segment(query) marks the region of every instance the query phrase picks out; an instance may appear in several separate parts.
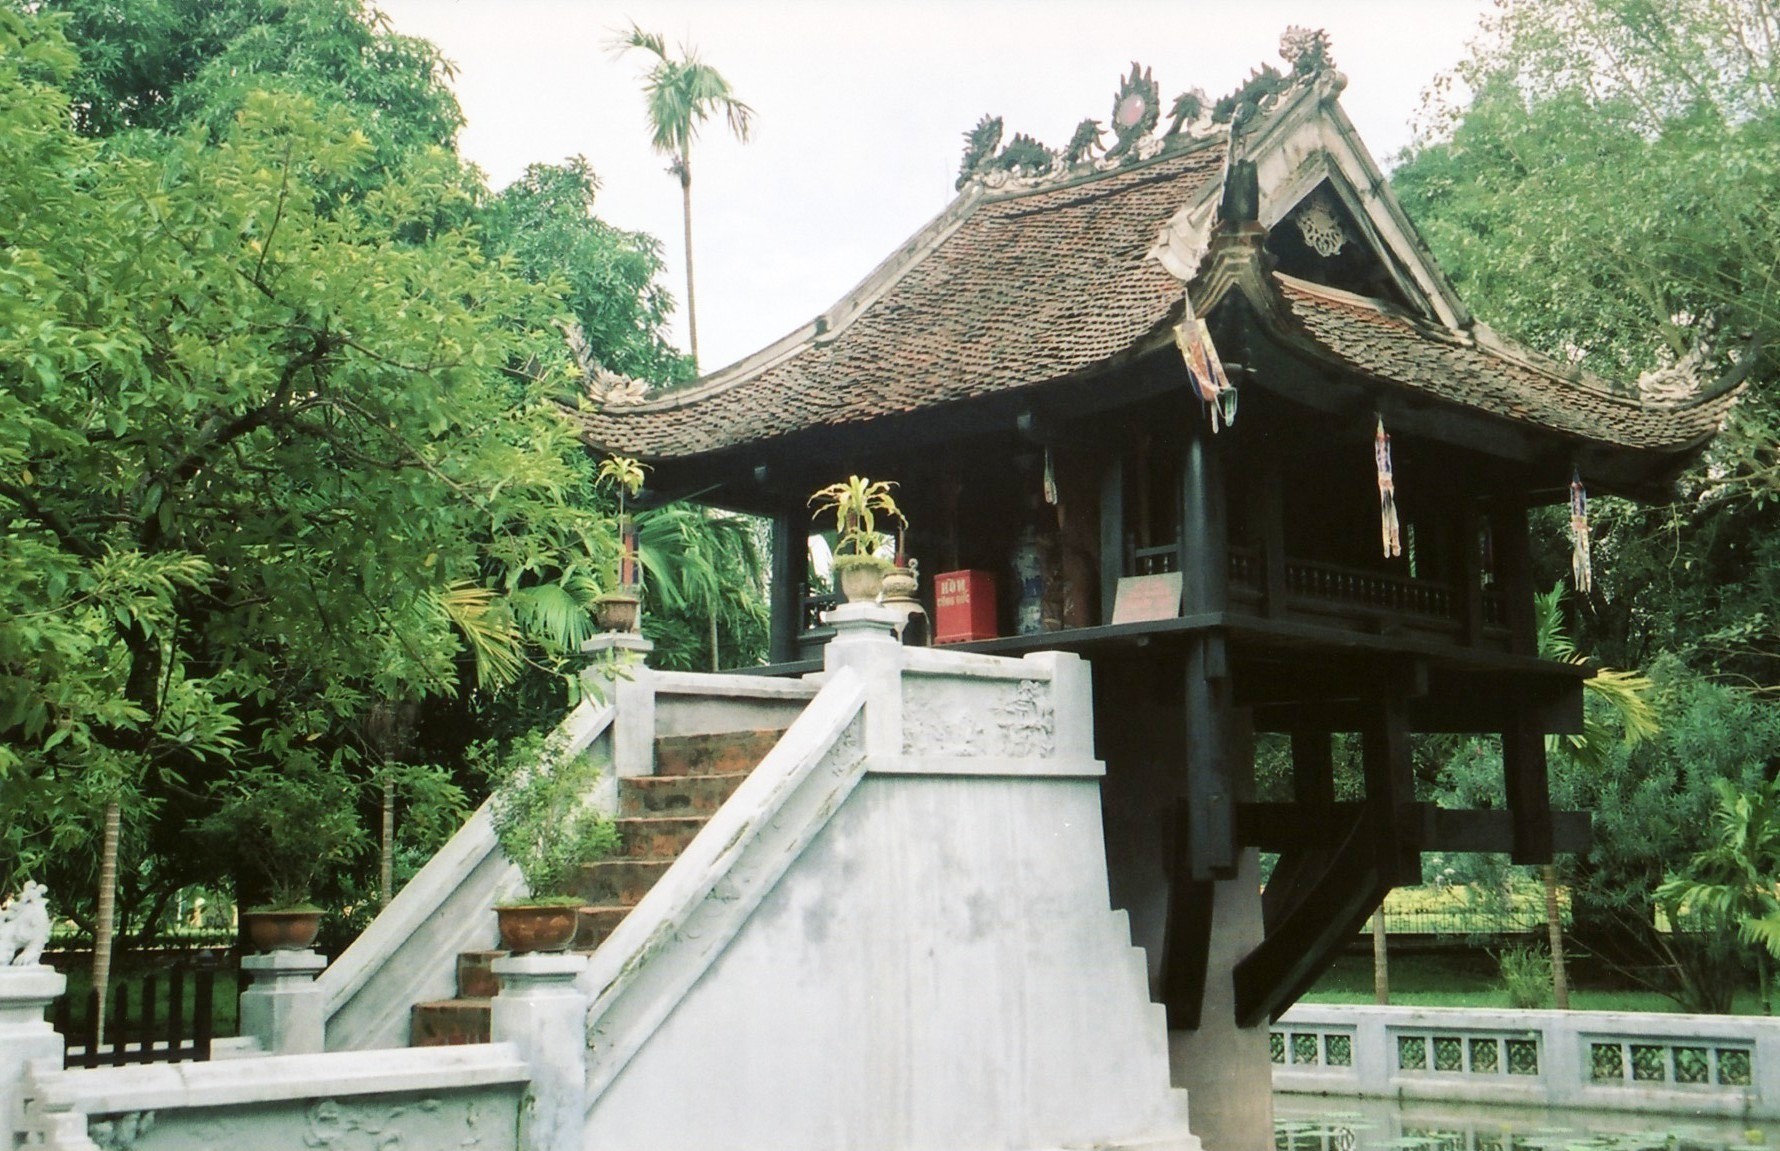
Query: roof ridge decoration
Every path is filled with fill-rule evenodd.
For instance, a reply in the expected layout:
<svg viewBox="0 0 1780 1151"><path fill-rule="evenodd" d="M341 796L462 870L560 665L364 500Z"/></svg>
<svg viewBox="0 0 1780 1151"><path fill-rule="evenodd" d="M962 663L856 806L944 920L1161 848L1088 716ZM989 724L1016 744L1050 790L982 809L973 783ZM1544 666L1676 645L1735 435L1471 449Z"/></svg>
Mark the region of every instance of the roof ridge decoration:
<svg viewBox="0 0 1780 1151"><path fill-rule="evenodd" d="M607 369L594 354L579 322L573 319L556 321L556 325L563 335L573 359L580 372L582 389L587 399L596 404L607 406L635 405L646 401L650 385L648 381Z"/></svg>
<svg viewBox="0 0 1780 1151"><path fill-rule="evenodd" d="M1334 67L1327 31L1290 25L1280 38L1279 54L1291 67L1286 73L1264 62L1236 89L1212 104L1202 88L1192 88L1177 96L1170 107L1168 128L1159 136L1153 134L1161 119L1160 90L1149 69L1134 61L1115 94L1109 126L1116 139L1109 149L1102 144L1103 125L1090 117L1080 121L1064 149L1053 149L1020 132L1003 148L1003 118L987 114L964 136L965 146L955 187L958 191L974 184L991 191L1034 189L1111 170L1226 133L1237 134L1302 90L1326 81L1335 93L1345 88L1347 78Z"/></svg>

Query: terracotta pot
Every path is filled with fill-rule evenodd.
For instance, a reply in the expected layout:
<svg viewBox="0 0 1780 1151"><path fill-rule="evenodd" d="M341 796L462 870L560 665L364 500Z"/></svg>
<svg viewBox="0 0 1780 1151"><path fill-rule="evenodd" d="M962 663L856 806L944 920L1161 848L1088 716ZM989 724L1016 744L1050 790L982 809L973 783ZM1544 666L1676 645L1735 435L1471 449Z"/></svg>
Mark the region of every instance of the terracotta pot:
<svg viewBox="0 0 1780 1151"><path fill-rule="evenodd" d="M837 563L835 567L841 592L848 602L875 602L883 589L885 574L882 567L870 564L841 564Z"/></svg>
<svg viewBox="0 0 1780 1151"><path fill-rule="evenodd" d="M499 906L495 908L503 948L514 953L560 951L566 949L575 936L579 909L570 904L546 904L539 905Z"/></svg>
<svg viewBox="0 0 1780 1151"><path fill-rule="evenodd" d="M602 630L610 632L633 632L637 630L640 614L640 597L631 593L616 592L603 595L596 602L596 619Z"/></svg>
<svg viewBox="0 0 1780 1151"><path fill-rule="evenodd" d="M243 912L242 917L249 938L257 949L263 952L286 950L306 950L313 944L319 932L319 925L324 913L319 910L270 910L266 911Z"/></svg>

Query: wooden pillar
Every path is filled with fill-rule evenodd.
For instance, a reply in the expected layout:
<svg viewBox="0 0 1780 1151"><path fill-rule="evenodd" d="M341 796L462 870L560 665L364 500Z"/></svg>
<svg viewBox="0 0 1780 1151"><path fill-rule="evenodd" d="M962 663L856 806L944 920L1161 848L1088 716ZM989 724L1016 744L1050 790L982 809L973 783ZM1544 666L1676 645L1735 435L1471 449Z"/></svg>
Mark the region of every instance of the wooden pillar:
<svg viewBox="0 0 1780 1151"><path fill-rule="evenodd" d="M1326 731L1304 730L1290 733L1295 801L1301 805L1333 805L1334 797L1332 735Z"/></svg>
<svg viewBox="0 0 1780 1151"><path fill-rule="evenodd" d="M1470 501L1462 499L1455 511L1455 520L1459 533L1459 571L1463 635L1463 642L1470 646L1477 646L1482 642L1483 620L1483 598L1481 558L1479 540L1481 523Z"/></svg>
<svg viewBox="0 0 1780 1151"><path fill-rule="evenodd" d="M1389 683L1383 697L1372 706L1372 713L1361 733L1367 801L1384 842L1379 845L1382 875L1388 887L1420 884L1421 880L1418 826L1419 812L1415 805L1413 765L1408 739L1407 716L1407 693L1399 683Z"/></svg>
<svg viewBox="0 0 1780 1151"><path fill-rule="evenodd" d="M1118 581L1125 573L1125 461L1120 453L1107 462L1101 476L1099 513L1100 545L1101 624L1109 624L1112 619Z"/></svg>
<svg viewBox="0 0 1780 1151"><path fill-rule="evenodd" d="M1512 818L1513 834L1512 861L1517 864L1550 864L1553 859L1553 838L1548 785L1548 768L1545 738L1537 723L1522 716L1503 733L1502 744L1506 795Z"/></svg>
<svg viewBox="0 0 1780 1151"><path fill-rule="evenodd" d="M1261 530L1264 598L1264 610L1267 616L1274 618L1284 617L1287 609L1287 546L1284 518L1284 478L1276 458L1269 454L1262 457L1259 490L1259 526Z"/></svg>
<svg viewBox="0 0 1780 1151"><path fill-rule="evenodd" d="M808 529L805 508L780 509L773 517L771 526L769 663L790 663L797 658L798 640L803 624L803 583L807 570Z"/></svg>
<svg viewBox="0 0 1780 1151"><path fill-rule="evenodd" d="M1510 633L1510 652L1531 656L1537 654L1536 625L1534 610L1534 594L1529 547L1527 514L1524 507L1501 505L1496 508L1491 518L1498 580L1505 596L1506 618Z"/></svg>
<svg viewBox="0 0 1780 1151"><path fill-rule="evenodd" d="M1228 877L1237 862L1234 793L1237 781L1232 734L1231 693L1223 629L1214 627L1194 634L1187 650L1184 691L1191 861L1191 878L1197 881ZM1227 605L1227 519L1221 457L1204 425L1195 425L1185 441L1181 472L1179 567L1183 581L1183 613L1189 615L1221 613Z"/></svg>

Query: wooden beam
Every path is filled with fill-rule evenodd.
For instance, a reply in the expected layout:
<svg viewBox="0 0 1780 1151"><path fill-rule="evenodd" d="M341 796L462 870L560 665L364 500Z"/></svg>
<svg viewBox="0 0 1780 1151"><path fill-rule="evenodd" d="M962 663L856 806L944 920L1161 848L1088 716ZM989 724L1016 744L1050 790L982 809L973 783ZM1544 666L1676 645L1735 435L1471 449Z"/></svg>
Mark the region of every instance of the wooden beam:
<svg viewBox="0 0 1780 1151"><path fill-rule="evenodd" d="M1511 653L1531 656L1537 654L1536 623L1534 612L1534 588L1529 547L1527 514L1524 505L1497 505L1491 514L1491 527L1497 579L1504 592Z"/></svg>
<svg viewBox="0 0 1780 1151"><path fill-rule="evenodd" d="M1480 544L1481 523L1470 500L1461 499L1457 509L1459 570L1461 586L1464 643L1474 648L1482 642L1484 622L1483 617L1483 595Z"/></svg>
<svg viewBox="0 0 1780 1151"><path fill-rule="evenodd" d="M1339 828L1339 841L1328 857L1328 863L1285 919L1270 927L1263 942L1236 964L1233 976L1238 1027L1251 1027L1276 1018L1316 979L1382 901L1390 886L1383 873L1385 854L1379 850L1382 830L1377 812L1368 808Z"/></svg>
<svg viewBox="0 0 1780 1151"><path fill-rule="evenodd" d="M1300 805L1311 808L1321 805L1331 805L1335 802L1332 736L1328 731L1295 731L1290 735L1295 801Z"/></svg>
<svg viewBox="0 0 1780 1151"><path fill-rule="evenodd" d="M1283 864L1286 853L1309 849L1328 849L1366 808L1364 802L1304 803L1238 803L1237 836L1239 846L1280 853ZM1515 841L1514 814L1504 809L1444 809L1428 803L1417 803L1407 826L1409 837L1419 851L1462 852L1512 852ZM1553 850L1578 854L1588 850L1592 841L1591 814L1585 811L1552 812Z"/></svg>

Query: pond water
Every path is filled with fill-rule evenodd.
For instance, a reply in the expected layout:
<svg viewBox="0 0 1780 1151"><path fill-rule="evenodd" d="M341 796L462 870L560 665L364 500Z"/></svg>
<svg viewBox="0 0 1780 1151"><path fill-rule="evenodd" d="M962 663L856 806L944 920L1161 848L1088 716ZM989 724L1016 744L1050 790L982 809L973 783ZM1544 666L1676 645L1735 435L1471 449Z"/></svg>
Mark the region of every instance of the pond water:
<svg viewBox="0 0 1780 1151"><path fill-rule="evenodd" d="M1276 1151L1618 1151L1780 1151L1780 1123L1754 1123L1713 1118L1567 1110L1547 1110L1445 1103L1423 1103L1281 1094L1274 1096Z"/></svg>

